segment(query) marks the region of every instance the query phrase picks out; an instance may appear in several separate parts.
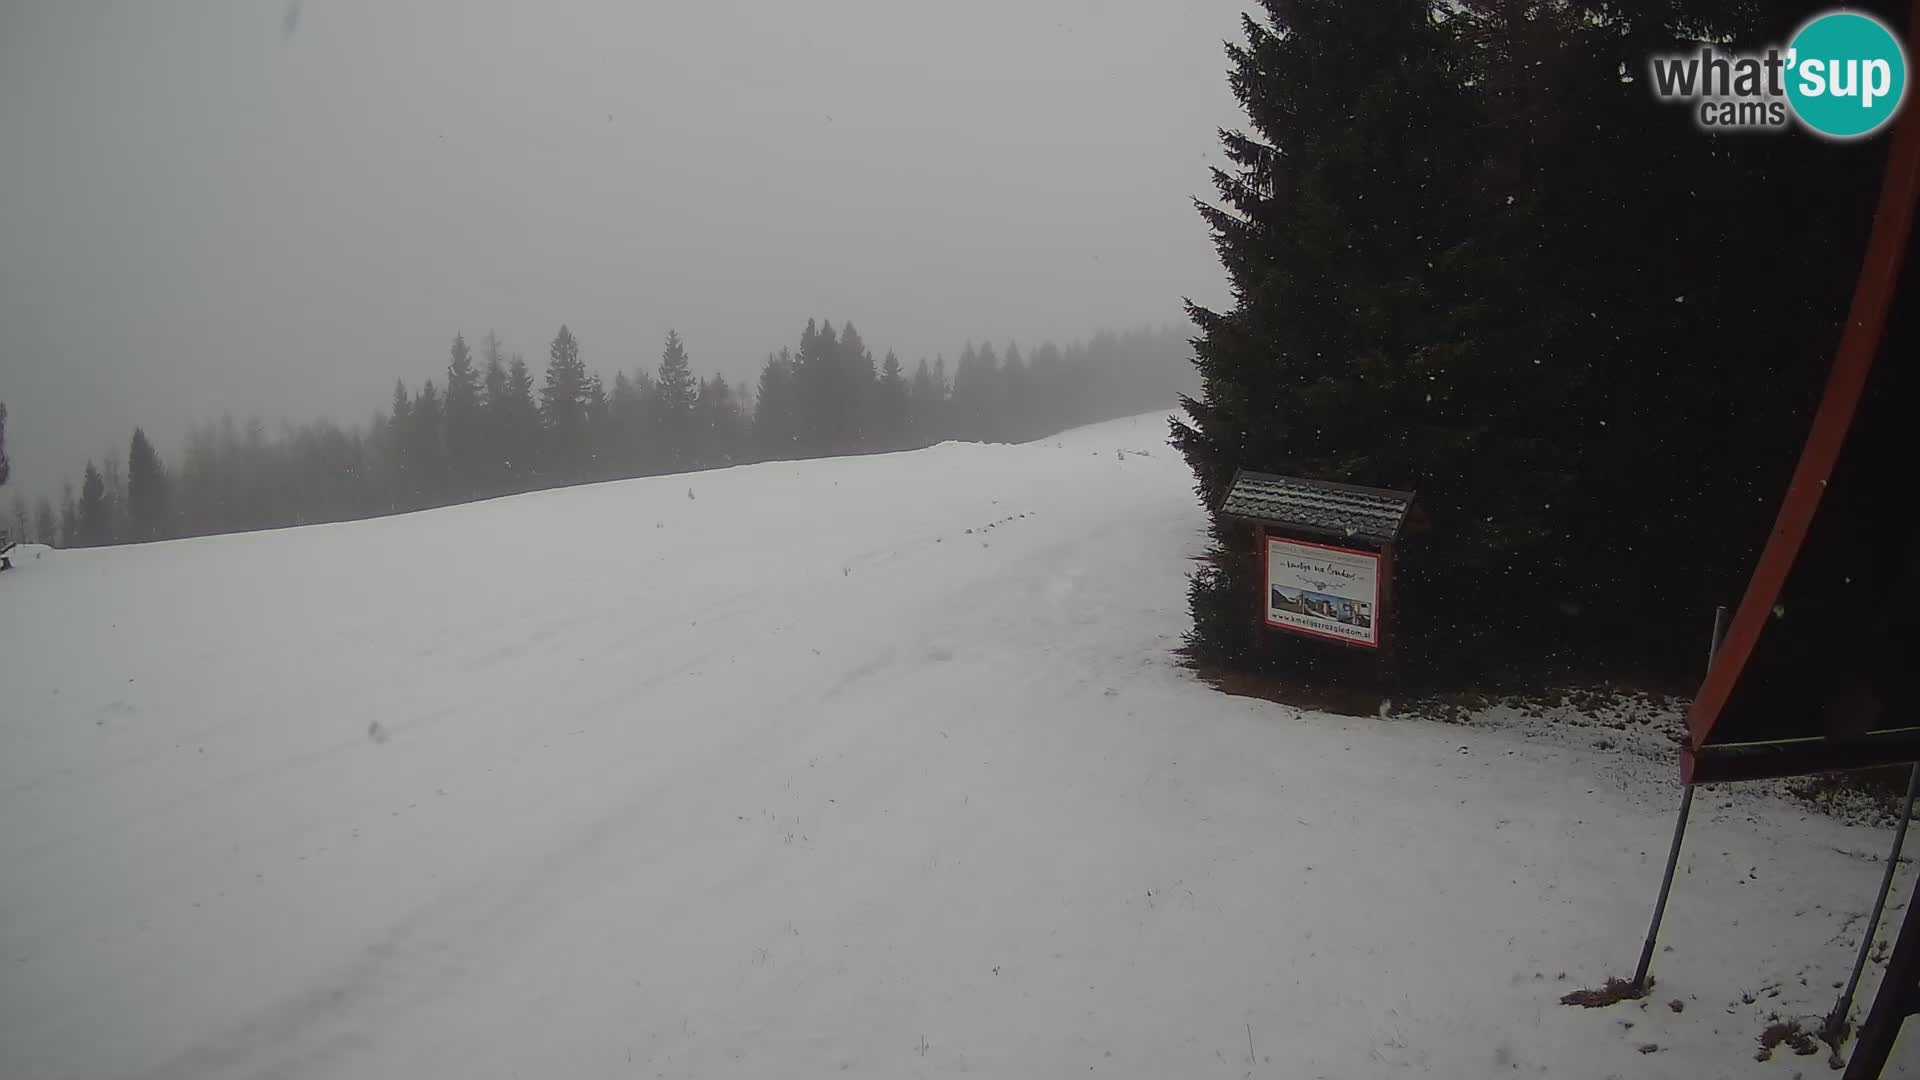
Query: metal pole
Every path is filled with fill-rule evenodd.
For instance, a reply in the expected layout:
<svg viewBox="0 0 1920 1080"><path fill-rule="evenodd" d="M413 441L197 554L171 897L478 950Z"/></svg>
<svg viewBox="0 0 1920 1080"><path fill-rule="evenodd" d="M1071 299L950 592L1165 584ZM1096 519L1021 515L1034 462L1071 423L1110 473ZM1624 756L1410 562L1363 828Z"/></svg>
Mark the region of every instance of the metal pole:
<svg viewBox="0 0 1920 1080"><path fill-rule="evenodd" d="M1870 952L1899 859L1916 795L1916 785L1920 783L1920 763L1911 766L1904 800L1884 872L1874 904L1863 934L1856 960L1844 990L1823 1024L1822 1036L1835 1046L1844 1030L1854 994Z"/></svg>
<svg viewBox="0 0 1920 1080"><path fill-rule="evenodd" d="M1872 1080L1881 1076L1894 1043L1898 1040L1906 1018L1915 1011L1916 992L1920 992L1920 955L1920 891L1918 882L1902 922L1901 930L1847 1064L1844 1080Z"/></svg>
<svg viewBox="0 0 1920 1080"><path fill-rule="evenodd" d="M1672 841L1654 911L1632 983L1635 995L1644 995L1648 987L1648 972L1667 904L1694 794L1694 786L1688 785L1683 788L1683 794L1675 825Z"/></svg>
<svg viewBox="0 0 1920 1080"><path fill-rule="evenodd" d="M1668 900L1693 800L1694 786L1689 784L1683 788L1683 794L1656 904L1631 985L1636 995L1644 995L1648 988L1648 974ZM1723 605L1716 607L1706 666L1710 670L1726 628L1727 608Z"/></svg>

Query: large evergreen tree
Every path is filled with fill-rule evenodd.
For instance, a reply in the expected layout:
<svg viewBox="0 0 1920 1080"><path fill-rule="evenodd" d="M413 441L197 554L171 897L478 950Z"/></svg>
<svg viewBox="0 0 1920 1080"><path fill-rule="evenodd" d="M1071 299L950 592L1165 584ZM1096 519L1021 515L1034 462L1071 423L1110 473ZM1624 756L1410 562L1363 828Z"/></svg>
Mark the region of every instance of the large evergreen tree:
<svg viewBox="0 0 1920 1080"><path fill-rule="evenodd" d="M1230 82L1252 129L1221 134L1228 167L1212 171L1222 205L1200 204L1232 287L1234 306L1225 312L1189 307L1202 334L1195 344L1204 393L1183 403L1193 423L1173 422L1173 437L1196 471L1202 498L1213 507L1238 467L1405 489L1419 487L1472 464L1474 416L1438 410L1461 366L1449 317L1465 233L1461 186L1472 171L1471 117L1465 109L1456 48L1428 0L1383 0L1356 5L1330 0L1265 0L1266 20L1243 17L1244 42L1229 44ZM1212 558L1192 584L1195 650L1215 662L1248 662L1254 645L1253 574L1246 528L1216 517ZM1502 554L1470 543L1442 555L1457 582L1474 577L1466 563L1498 562ZM1502 460L1501 467L1528 468L1528 462Z"/></svg>
<svg viewBox="0 0 1920 1080"><path fill-rule="evenodd" d="M6 432L7 408L5 402L0 402L0 485L5 485L10 477L10 463L6 451L6 443L5 436Z"/></svg>
<svg viewBox="0 0 1920 1080"><path fill-rule="evenodd" d="M160 458L143 430L136 427L131 439L127 461L128 477L127 499L128 505L129 539L136 543L164 538L169 532L169 500L166 477Z"/></svg>
<svg viewBox="0 0 1920 1080"><path fill-rule="evenodd" d="M1798 447L1857 264L1877 159L1809 140L1708 135L1654 101L1635 75L1652 52L1780 40L1795 22L1782 4L1719 6L1671 2L1539 4L1269 0L1229 51L1230 81L1250 127L1222 135L1228 166L1214 172L1219 205L1201 205L1233 290L1230 310L1192 308L1202 392L1173 431L1212 507L1237 467L1417 490L1428 528L1404 538L1396 571L1399 638L1414 667L1464 678L1558 646L1567 662L1671 665L1714 604L1736 596ZM1253 566L1244 529L1216 519L1212 560L1193 580L1194 650L1212 662L1254 664ZM1753 229L1782 204L1806 208L1791 231ZM1726 266L1795 265L1795 275L1756 279ZM1290 660L1317 655L1307 644L1286 643Z"/></svg>

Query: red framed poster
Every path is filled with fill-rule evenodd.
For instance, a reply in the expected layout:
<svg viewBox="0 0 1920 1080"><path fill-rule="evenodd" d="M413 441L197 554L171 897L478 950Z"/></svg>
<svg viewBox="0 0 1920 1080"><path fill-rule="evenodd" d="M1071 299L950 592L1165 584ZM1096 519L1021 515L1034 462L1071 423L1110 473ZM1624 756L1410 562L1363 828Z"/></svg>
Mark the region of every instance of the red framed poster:
<svg viewBox="0 0 1920 1080"><path fill-rule="evenodd" d="M1267 626L1369 648L1380 647L1380 592L1382 555L1378 552L1336 547L1266 534L1265 541L1265 621Z"/></svg>

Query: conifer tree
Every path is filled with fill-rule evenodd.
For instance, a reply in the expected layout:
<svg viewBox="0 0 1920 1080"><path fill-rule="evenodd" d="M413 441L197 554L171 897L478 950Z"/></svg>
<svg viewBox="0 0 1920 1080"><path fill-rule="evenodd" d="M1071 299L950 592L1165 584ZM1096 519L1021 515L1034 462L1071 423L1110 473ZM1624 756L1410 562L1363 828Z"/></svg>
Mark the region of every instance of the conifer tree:
<svg viewBox="0 0 1920 1080"><path fill-rule="evenodd" d="M550 345L546 381L540 392L540 408L549 459L566 479L578 479L584 467L587 450L588 375L580 355L578 341L563 323Z"/></svg>
<svg viewBox="0 0 1920 1080"><path fill-rule="evenodd" d="M444 445L448 464L445 496L456 501L474 498L479 485L478 473L484 453L483 449L487 436L485 415L482 409L484 394L480 372L474 365L470 351L462 336L457 332L450 349L443 406Z"/></svg>
<svg viewBox="0 0 1920 1080"><path fill-rule="evenodd" d="M527 364L519 353L514 353L508 363L505 390L496 407L500 444L492 456L498 465L501 482L509 490L523 490L536 483L539 476L540 417L534 394L534 381Z"/></svg>
<svg viewBox="0 0 1920 1080"><path fill-rule="evenodd" d="M445 501L446 454L444 440L444 409L433 379L428 378L413 402L410 415L410 447L409 458L412 464L416 505L427 506L438 505Z"/></svg>
<svg viewBox="0 0 1920 1080"><path fill-rule="evenodd" d="M874 435L879 450L896 450L905 447L909 413L908 390L899 361L893 350L889 349L885 355L877 382Z"/></svg>
<svg viewBox="0 0 1920 1080"><path fill-rule="evenodd" d="M759 457L766 460L785 460L802 454L800 417L794 358L785 346L777 354L769 355L758 382L753 425L755 450Z"/></svg>
<svg viewBox="0 0 1920 1080"><path fill-rule="evenodd" d="M54 547L60 546L61 542L58 517L53 502L50 497L43 495L36 500L34 510L34 536L39 543Z"/></svg>
<svg viewBox="0 0 1920 1080"><path fill-rule="evenodd" d="M129 539L136 543L164 538L168 534L169 504L167 480L160 458L142 429L136 427L130 442L127 464Z"/></svg>
<svg viewBox="0 0 1920 1080"><path fill-rule="evenodd" d="M654 384L655 393L650 423L664 453L662 464L669 471L682 471L693 467L698 450L694 419L700 384L692 373L684 344L677 333L670 330L664 344Z"/></svg>
<svg viewBox="0 0 1920 1080"><path fill-rule="evenodd" d="M913 445L922 445L937 441L939 437L937 420L941 403L936 395L932 375L926 358L922 356L918 363L909 388L909 414L906 433Z"/></svg>
<svg viewBox="0 0 1920 1080"><path fill-rule="evenodd" d="M112 513L102 472L89 460L85 465L78 512L79 546L85 547L109 545L115 541L112 531Z"/></svg>
<svg viewBox="0 0 1920 1080"><path fill-rule="evenodd" d="M62 486L62 498L59 524L60 546L67 548L83 546L84 538L81 533L79 509L72 480L65 480Z"/></svg>
<svg viewBox="0 0 1920 1080"><path fill-rule="evenodd" d="M1244 41L1228 45L1229 81L1252 130L1221 133L1227 167L1213 170L1221 206L1198 203L1232 285L1235 307L1221 313L1191 305L1202 394L1183 401L1192 423L1173 421L1173 438L1195 471L1202 500L1215 507L1235 469L1244 468L1402 489L1426 487L1437 476L1484 470L1492 461L1474 462L1473 416L1439 407L1465 360L1457 353L1457 266L1467 236L1465 186L1474 174L1474 125L1460 81L1460 50L1430 0L1381 0L1358 6L1331 0L1263 0L1265 19L1243 18ZM1246 527L1215 516L1215 548L1190 589L1195 625L1189 642L1206 661L1254 663L1254 623L1245 598L1257 593ZM1487 588L1471 570L1501 554L1465 533L1446 563L1454 581ZM1437 609L1412 572L1399 576L1399 614ZM1294 653L1317 663L1322 655L1301 647Z"/></svg>

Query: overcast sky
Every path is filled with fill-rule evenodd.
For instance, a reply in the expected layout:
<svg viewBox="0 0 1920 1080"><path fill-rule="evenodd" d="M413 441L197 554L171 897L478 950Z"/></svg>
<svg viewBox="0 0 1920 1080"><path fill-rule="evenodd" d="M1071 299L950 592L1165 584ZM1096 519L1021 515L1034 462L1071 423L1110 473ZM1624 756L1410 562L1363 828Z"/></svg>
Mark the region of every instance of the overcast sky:
<svg viewBox="0 0 1920 1080"><path fill-rule="evenodd" d="M748 377L811 316L854 320L877 355L891 345L910 363L981 336L1031 343L1180 317L1180 297L1221 302L1225 283L1189 197L1207 194L1217 126L1238 124L1220 44L1235 33L1243 0L753 0L550 0L540 3L493 0L8 0L0 5L0 383L17 483L40 494L143 424L171 462L191 420L234 414L360 421L387 401L396 374L413 385L442 368L455 329L475 340L490 327L539 370L554 329L569 323L595 371L655 364L667 328L682 332L698 370Z"/></svg>

